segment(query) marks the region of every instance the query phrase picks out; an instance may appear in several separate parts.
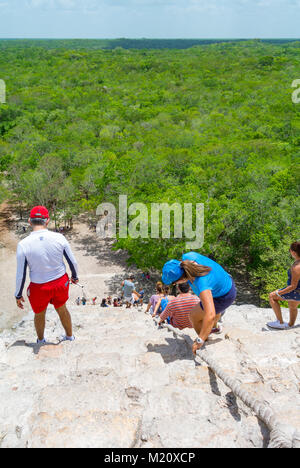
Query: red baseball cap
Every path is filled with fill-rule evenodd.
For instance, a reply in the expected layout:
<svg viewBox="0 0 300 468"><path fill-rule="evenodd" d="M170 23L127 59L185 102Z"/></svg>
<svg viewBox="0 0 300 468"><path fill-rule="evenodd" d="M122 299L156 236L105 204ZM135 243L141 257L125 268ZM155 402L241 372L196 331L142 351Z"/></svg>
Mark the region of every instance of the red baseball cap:
<svg viewBox="0 0 300 468"><path fill-rule="evenodd" d="M31 210L30 217L32 219L49 219L49 213L47 209L43 206L36 206Z"/></svg>

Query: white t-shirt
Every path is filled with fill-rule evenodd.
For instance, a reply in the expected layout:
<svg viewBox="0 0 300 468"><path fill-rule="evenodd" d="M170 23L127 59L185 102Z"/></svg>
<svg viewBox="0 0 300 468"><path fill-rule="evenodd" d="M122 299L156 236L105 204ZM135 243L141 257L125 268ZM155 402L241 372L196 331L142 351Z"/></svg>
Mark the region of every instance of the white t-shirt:
<svg viewBox="0 0 300 468"><path fill-rule="evenodd" d="M62 277L66 272L66 267L64 261L64 257L69 265L73 279L78 279L78 270L77 263L69 244L65 237L61 234L50 231L46 229L31 232L28 237L24 239L18 244L17 253L17 268L16 289L15 298L21 298L23 293L26 277L27 266L29 266L31 283L44 284Z"/></svg>

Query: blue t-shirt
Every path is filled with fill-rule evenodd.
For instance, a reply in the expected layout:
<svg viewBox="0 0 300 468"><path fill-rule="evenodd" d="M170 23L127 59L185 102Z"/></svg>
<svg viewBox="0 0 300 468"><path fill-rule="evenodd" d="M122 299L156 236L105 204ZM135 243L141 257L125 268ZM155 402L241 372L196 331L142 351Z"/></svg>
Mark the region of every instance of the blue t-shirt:
<svg viewBox="0 0 300 468"><path fill-rule="evenodd" d="M167 306L169 302L169 301L168 297L165 297L161 299L161 308L162 312L164 311Z"/></svg>
<svg viewBox="0 0 300 468"><path fill-rule="evenodd" d="M202 255L195 252L190 252L182 255L182 260L188 260L193 261L201 265L207 266L213 269L206 275L201 277L197 277L193 283L189 282L195 294L198 296L205 290L211 290L214 298L220 297L226 295L230 290L232 286L232 279L230 275L217 263L207 257Z"/></svg>

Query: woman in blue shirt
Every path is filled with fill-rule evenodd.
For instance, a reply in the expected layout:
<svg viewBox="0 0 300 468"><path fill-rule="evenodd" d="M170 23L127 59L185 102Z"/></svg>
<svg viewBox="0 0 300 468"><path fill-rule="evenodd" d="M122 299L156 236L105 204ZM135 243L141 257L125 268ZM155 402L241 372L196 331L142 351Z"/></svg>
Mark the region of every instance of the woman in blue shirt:
<svg viewBox="0 0 300 468"><path fill-rule="evenodd" d="M163 274L162 279L165 284L189 282L194 292L201 300L200 304L191 311L190 319L198 336L193 346L194 355L204 344L213 328L224 314L227 308L233 303L236 298L236 288L232 277L217 263L207 257L194 252L190 252L183 255L182 261L172 260L166 263L163 268Z"/></svg>

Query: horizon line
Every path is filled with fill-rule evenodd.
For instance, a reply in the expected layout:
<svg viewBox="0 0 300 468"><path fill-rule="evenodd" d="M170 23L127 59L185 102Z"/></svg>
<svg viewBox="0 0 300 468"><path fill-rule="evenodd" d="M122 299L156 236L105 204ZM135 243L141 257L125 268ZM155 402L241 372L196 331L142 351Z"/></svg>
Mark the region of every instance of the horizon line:
<svg viewBox="0 0 300 468"><path fill-rule="evenodd" d="M296 40L300 40L300 37L238 37L202 37L204 38L198 37L189 38L183 37L171 37L167 38L155 37L123 37L103 38L99 38L95 37L91 38L87 37L86 38L80 37L0 37L0 40Z"/></svg>

